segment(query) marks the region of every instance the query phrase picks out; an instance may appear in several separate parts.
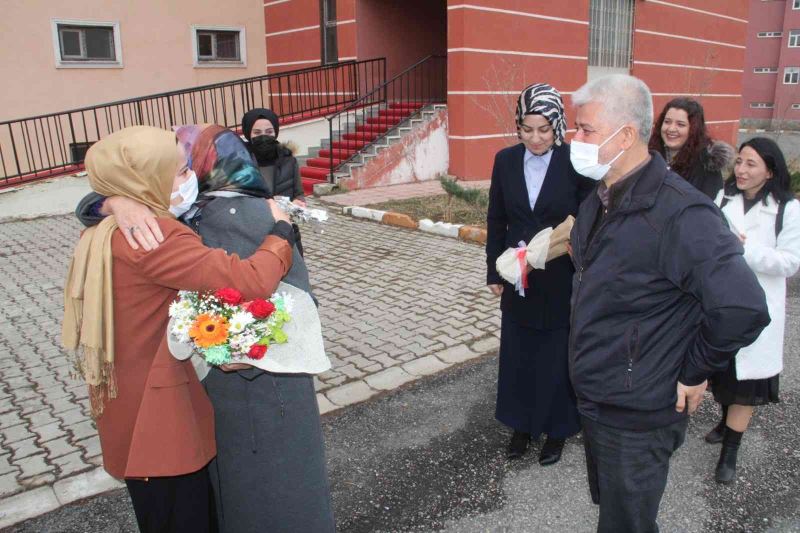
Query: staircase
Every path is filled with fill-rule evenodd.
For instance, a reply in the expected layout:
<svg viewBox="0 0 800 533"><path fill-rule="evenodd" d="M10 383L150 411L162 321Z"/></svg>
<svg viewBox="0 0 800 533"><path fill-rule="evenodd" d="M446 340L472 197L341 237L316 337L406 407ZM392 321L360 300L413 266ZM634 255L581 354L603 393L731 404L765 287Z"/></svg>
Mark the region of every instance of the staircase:
<svg viewBox="0 0 800 533"><path fill-rule="evenodd" d="M319 148L309 150L309 156L303 162L300 172L302 177L304 192L308 195L312 194L314 184L330 182L330 171L331 161L335 170L334 177L338 178L349 173L351 166L363 164L365 160L375 156L380 150L389 146L423 120L423 104L416 102L390 103L387 108L367 110L365 120L350 124L344 133L335 131L332 139L323 139ZM432 108L426 112L433 113Z"/></svg>
<svg viewBox="0 0 800 533"><path fill-rule="evenodd" d="M300 159L304 192L308 195L313 193L314 185L322 183L335 183L339 178L348 176L353 167L362 165L380 151L394 143L420 123L434 115L436 106L442 106L446 100L446 57L431 55L416 63L393 78L366 94L357 101L327 118L329 123L329 138L321 141L321 147L309 151L309 157Z"/></svg>

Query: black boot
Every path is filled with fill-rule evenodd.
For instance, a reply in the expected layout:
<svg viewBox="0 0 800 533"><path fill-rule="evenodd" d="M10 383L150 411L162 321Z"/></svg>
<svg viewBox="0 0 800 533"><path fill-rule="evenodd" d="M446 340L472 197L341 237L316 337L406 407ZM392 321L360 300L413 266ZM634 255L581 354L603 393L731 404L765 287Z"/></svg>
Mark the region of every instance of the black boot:
<svg viewBox="0 0 800 533"><path fill-rule="evenodd" d="M530 434L516 431L515 430L507 448L507 459L516 459L523 456L527 450L530 440Z"/></svg>
<svg viewBox="0 0 800 533"><path fill-rule="evenodd" d="M721 452L715 473L715 479L717 483L726 484L730 484L734 482L736 478L736 467L738 451L743 433L735 431L726 426L722 445Z"/></svg>
<svg viewBox="0 0 800 533"><path fill-rule="evenodd" d="M539 464L543 466L551 465L556 463L560 460L565 442L565 439L556 439L548 437L543 446L539 456Z"/></svg>
<svg viewBox="0 0 800 533"><path fill-rule="evenodd" d="M724 434L724 430L726 426L726 422L728 406L721 406L722 412L722 417L719 423L710 431L705 435L705 441L710 444L720 444L723 440Z"/></svg>

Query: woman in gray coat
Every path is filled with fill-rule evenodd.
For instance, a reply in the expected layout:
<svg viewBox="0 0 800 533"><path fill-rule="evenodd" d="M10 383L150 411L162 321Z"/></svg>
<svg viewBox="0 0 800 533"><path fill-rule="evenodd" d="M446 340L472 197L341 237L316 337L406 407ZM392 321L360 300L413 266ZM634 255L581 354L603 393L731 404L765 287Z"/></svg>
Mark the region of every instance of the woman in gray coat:
<svg viewBox="0 0 800 533"><path fill-rule="evenodd" d="M218 455L209 466L221 533L231 533L300 531L327 532L335 530L325 463L323 440L312 377L304 374L276 374L252 368L229 371L213 368L203 382L214 407ZM275 223L263 198L271 196L244 145L236 135L220 126L190 127L178 129L178 137L191 154L192 167L198 178L200 196L182 219L200 234L206 246L222 248L243 258L251 255ZM308 273L302 258L295 247L292 268L283 281L310 293ZM86 197L79 208L79 217L87 224L96 210L97 197Z"/></svg>

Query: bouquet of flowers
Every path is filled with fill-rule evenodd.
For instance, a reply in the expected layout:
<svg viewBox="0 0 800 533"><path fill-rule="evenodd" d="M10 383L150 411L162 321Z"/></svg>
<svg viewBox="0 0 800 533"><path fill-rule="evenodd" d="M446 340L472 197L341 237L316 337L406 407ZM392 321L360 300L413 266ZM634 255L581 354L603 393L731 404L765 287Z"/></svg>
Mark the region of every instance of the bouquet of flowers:
<svg viewBox="0 0 800 533"><path fill-rule="evenodd" d="M299 206L291 202L290 198L283 196L276 196L274 199L280 208L288 214L293 223L303 223L310 222L318 224L328 221L328 214L326 210Z"/></svg>
<svg viewBox="0 0 800 533"><path fill-rule="evenodd" d="M246 301L238 290L231 288L223 288L211 293L202 293L187 291L179 291L177 300L170 305L169 315L172 319L169 332L177 341L187 344L210 365L217 366L234 362L250 363L263 359L271 345L287 343L288 337L282 327L291 320L292 297L285 293L275 293L269 300L257 299Z"/></svg>

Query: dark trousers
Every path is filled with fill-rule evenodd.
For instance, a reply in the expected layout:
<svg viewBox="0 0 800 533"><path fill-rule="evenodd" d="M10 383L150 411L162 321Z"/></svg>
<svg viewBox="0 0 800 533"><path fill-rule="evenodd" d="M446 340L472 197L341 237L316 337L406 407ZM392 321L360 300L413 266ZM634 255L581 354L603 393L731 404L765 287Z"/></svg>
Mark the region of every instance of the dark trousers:
<svg viewBox="0 0 800 533"><path fill-rule="evenodd" d="M139 529L143 533L212 533L217 530L216 519L212 514L214 508L207 466L197 472L179 476L150 478L147 480L127 479L126 484L133 506Z"/></svg>
<svg viewBox="0 0 800 533"><path fill-rule="evenodd" d="M633 431L606 426L582 415L581 420L583 428L589 486L593 502L600 505L598 533L642 533L659 532L656 520L661 499L665 489L671 456L683 443L689 418L661 428L645 431Z"/></svg>

